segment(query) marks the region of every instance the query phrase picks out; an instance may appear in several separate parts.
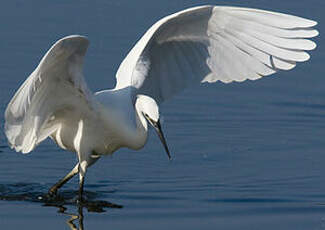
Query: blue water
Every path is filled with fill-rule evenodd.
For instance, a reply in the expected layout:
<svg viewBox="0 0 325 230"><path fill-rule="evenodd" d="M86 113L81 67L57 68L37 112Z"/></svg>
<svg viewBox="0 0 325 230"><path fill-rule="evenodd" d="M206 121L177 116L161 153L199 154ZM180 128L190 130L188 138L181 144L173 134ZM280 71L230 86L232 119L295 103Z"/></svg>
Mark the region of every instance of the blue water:
<svg viewBox="0 0 325 230"><path fill-rule="evenodd" d="M8 147L2 131L0 137L0 229L71 229L79 225L88 230L99 229L210 229L289 229L318 230L325 229L325 185L323 176L325 172L325 80L323 68L325 58L324 41L323 37L325 1L321 0L287 0L209 1L195 0L151 1L102 0L84 1L5 0L1 2L0 13L1 26L0 61L0 119L3 128L3 114L8 102L18 87L35 67L50 45L60 38L70 34L81 34L89 37L91 44L87 54L85 69L86 80L93 91L113 87L115 83L115 73L124 56L150 25L163 16L191 6L206 4L233 5L260 8L303 16L318 21L319 38L314 39L319 45L316 50L311 52L311 61L301 64L292 71L284 72L253 82L226 84L220 83L189 89L161 107L164 119L163 128L174 160L169 162L156 134L151 131L148 143L140 152L121 148L113 157L103 158L90 168L86 178L86 195L89 200L110 202L124 208L103 208L102 212L77 207L74 201L78 187L77 178L63 187L60 194L64 199L55 205L46 201L45 195L49 187L73 167L76 162L76 155L59 149L52 141L45 141L29 155L16 153Z"/></svg>

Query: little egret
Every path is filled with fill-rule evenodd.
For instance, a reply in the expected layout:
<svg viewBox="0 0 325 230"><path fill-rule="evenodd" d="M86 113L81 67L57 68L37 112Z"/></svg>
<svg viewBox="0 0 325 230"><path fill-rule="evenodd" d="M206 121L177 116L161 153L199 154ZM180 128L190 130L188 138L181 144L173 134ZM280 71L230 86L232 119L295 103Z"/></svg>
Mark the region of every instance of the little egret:
<svg viewBox="0 0 325 230"><path fill-rule="evenodd" d="M116 74L116 84L115 88L92 93L88 88L83 77L83 61L89 43L86 37L75 35L65 37L55 43L44 56L37 67L18 90L8 105L5 114L5 133L12 148L23 153L29 153L41 142L48 137L52 138L59 147L77 153L79 161L72 170L49 190L49 194L55 195L60 187L79 172L79 191L78 200L82 199L84 179L87 168L97 161L103 155L108 155L120 148L125 147L136 150L141 149L147 141L148 123L155 129L169 158L170 154L159 121L159 105L188 86L204 82L212 83L218 81L225 83L234 81L241 82L247 79L255 80L282 70L288 70L294 68L297 62L307 61L310 57L306 51L315 49L316 44L308 39L318 35L318 31L313 28L318 22L295 16L256 9L221 6L201 6L187 9L165 17L154 24L142 37L130 51L121 64Z"/></svg>

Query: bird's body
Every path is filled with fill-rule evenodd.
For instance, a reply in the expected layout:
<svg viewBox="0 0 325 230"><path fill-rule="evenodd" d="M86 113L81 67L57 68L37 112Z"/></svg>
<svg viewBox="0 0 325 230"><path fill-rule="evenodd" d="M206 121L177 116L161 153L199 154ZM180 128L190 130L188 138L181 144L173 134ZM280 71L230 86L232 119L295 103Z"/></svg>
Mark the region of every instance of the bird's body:
<svg viewBox="0 0 325 230"><path fill-rule="evenodd" d="M308 60L310 55L304 51L314 49L317 45L308 39L317 36L317 30L311 28L318 23L311 20L289 15L247 8L215 6L200 6L181 11L161 19L150 28L137 43L122 62L116 74L117 82L115 88L93 93L88 89L82 74L83 60L89 43L87 38L77 35L68 36L56 42L45 55L38 66L19 89L8 105L5 115L5 132L11 146L17 151L28 153L47 137L51 137L60 147L77 153L80 162L61 180L50 189L50 193L55 193L58 189L78 172L80 177L80 198L83 190L84 178L87 168L103 155L108 155L123 147L137 150L142 148L147 141L148 123L156 130L169 157L169 151L159 123L159 105L188 86L202 82L212 83L218 81L226 83L234 81L255 80L282 70L294 69L296 63Z"/></svg>
<svg viewBox="0 0 325 230"><path fill-rule="evenodd" d="M86 104L82 106L82 110L75 110L70 108L61 110L54 114L53 121L48 123L48 126L60 126L51 134L51 138L62 148L74 152L78 152L92 155L90 156L96 158L102 155L107 155L111 154L121 147L125 147L136 150L142 148L145 144L147 140L147 135L148 127L145 123L141 123L139 116L133 108L129 95L121 90L105 90L95 94L93 98L92 107L87 106Z"/></svg>
<svg viewBox="0 0 325 230"><path fill-rule="evenodd" d="M55 115L55 122L61 125L57 129L51 136L60 147L75 152L93 152L101 155L110 154L120 147L125 147L126 139L125 132L124 130L130 127L125 127L125 125L118 117L118 113L114 110L111 111L99 103L90 109L86 109L83 111L76 111L69 109L65 111L64 109L58 112L58 115ZM55 125L50 122L49 125Z"/></svg>

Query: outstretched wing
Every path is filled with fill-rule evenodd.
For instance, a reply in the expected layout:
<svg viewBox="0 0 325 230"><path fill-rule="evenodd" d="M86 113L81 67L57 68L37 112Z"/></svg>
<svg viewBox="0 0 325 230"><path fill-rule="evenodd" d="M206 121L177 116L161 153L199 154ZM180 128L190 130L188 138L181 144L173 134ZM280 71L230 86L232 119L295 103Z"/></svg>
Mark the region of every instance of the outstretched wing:
<svg viewBox="0 0 325 230"><path fill-rule="evenodd" d="M274 73L279 70L288 70L294 68L297 62L302 62L309 59L309 55L304 51L314 49L317 44L307 39L318 35L318 31L311 28L317 24L315 21L284 14L261 10L235 7L215 6L202 6L185 10L163 18L151 27L136 44L121 64L117 72L117 82L116 89L131 87L136 89L136 93L146 94L156 99L160 103L174 95L189 85L195 83L220 81L226 83L234 81L240 82L247 79L254 80Z"/></svg>
<svg viewBox="0 0 325 230"><path fill-rule="evenodd" d="M85 83L82 72L83 60L85 54L89 43L85 37L75 35L66 37L56 42L49 50L42 59L38 66L18 90L8 105L5 114L5 132L11 147L18 151L25 153L29 152L39 143L54 132L58 126L53 125L49 125L49 122L55 120L55 113L60 110L73 108L80 109L80 107L91 107L91 95Z"/></svg>

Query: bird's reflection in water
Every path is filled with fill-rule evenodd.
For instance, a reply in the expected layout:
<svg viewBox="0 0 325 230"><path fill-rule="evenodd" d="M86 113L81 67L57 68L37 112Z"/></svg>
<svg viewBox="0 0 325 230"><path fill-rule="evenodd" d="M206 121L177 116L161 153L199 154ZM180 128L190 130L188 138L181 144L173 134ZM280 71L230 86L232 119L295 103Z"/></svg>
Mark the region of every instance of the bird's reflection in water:
<svg viewBox="0 0 325 230"><path fill-rule="evenodd" d="M80 206L78 208L78 215L72 213L64 212L66 211L62 212L64 214L70 216L70 217L66 222L68 226L69 226L71 230L84 230L83 219L84 218L83 213L83 208L84 207ZM78 220L78 224L74 223Z"/></svg>
<svg viewBox="0 0 325 230"><path fill-rule="evenodd" d="M77 207L77 213L72 213L68 212L66 207L63 205L58 205L52 202L48 203L44 203L44 206L50 206L57 207L58 209L58 213L61 213L70 217L66 222L68 226L69 226L71 230L84 230L84 226L83 221L84 221L84 217L83 212L85 208L89 212L94 212L101 213L106 211L106 209L113 208L122 208L123 206L109 202L105 201L87 201L87 200L80 203L76 203Z"/></svg>

